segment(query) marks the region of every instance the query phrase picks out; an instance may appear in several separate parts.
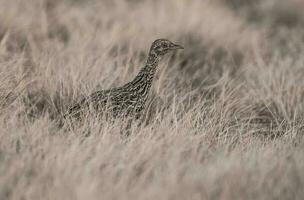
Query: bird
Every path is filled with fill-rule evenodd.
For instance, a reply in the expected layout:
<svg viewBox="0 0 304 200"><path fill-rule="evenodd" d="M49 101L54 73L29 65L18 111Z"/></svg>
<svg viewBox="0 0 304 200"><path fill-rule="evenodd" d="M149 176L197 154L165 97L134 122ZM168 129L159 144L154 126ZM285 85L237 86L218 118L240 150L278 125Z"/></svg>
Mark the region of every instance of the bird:
<svg viewBox="0 0 304 200"><path fill-rule="evenodd" d="M158 39L153 42L151 46L144 66L140 70L133 80L121 86L105 90L100 90L94 92L88 96L83 98L78 102L69 107L67 111L64 116L64 118L70 117L71 118L78 118L88 110L94 110L97 114L102 113L109 113L113 118L122 117L130 117L138 119L144 109L153 80L155 74L160 61L163 56L168 53L175 50L180 49L184 49L184 47L180 45L176 44L172 42L167 39Z"/></svg>

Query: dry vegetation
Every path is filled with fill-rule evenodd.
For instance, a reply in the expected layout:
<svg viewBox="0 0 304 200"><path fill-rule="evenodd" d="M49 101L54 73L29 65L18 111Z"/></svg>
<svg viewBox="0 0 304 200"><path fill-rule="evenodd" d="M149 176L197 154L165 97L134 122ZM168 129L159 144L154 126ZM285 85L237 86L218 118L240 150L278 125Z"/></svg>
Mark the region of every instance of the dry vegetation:
<svg viewBox="0 0 304 200"><path fill-rule="evenodd" d="M304 199L304 144L303 140L304 110L304 0L220 0L212 1L166 0L137 0L0 0L0 199L48 199L52 200L73 199L187 199L191 200L206 199ZM132 79L143 64L150 42L159 37L169 39L183 45L185 50L169 56L164 60L159 68L149 100L143 123L132 125L129 138L125 136L124 121L118 120L112 123L91 116L73 129L58 125L58 120L69 104L99 88L104 89L120 85Z"/></svg>

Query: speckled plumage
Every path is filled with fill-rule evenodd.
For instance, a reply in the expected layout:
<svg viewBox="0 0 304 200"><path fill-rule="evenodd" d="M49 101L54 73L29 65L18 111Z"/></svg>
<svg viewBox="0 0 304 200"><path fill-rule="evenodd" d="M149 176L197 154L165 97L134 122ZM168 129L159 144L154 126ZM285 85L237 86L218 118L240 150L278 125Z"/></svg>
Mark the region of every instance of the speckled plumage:
<svg viewBox="0 0 304 200"><path fill-rule="evenodd" d="M64 117L79 117L83 113L90 109L94 110L98 113L102 113L105 112L110 113L114 117L136 116L134 117L138 118L142 110L144 109L148 94L151 87L154 75L159 62L162 56L171 51L177 49L183 49L183 47L175 44L166 39L158 39L153 42L151 46L147 60L145 65L140 71L136 77L130 82L120 87L110 89L106 90L97 91L88 96L70 107Z"/></svg>

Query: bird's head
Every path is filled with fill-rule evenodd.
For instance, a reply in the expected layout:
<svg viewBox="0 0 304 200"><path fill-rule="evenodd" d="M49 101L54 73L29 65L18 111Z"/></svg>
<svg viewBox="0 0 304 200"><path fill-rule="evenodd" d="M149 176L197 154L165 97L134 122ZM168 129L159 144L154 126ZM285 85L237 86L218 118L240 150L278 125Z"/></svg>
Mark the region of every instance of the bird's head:
<svg viewBox="0 0 304 200"><path fill-rule="evenodd" d="M182 46L175 44L172 42L166 39L156 39L152 44L150 51L150 53L155 54L158 56L162 56L171 51L178 49L185 49Z"/></svg>

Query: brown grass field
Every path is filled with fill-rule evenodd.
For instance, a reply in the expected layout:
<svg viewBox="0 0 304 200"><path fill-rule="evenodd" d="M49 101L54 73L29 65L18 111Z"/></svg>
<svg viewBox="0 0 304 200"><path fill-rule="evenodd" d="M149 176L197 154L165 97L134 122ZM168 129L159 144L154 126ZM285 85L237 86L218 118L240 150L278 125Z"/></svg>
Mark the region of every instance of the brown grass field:
<svg viewBox="0 0 304 200"><path fill-rule="evenodd" d="M0 0L0 200L82 200L86 199L161 200L191 200L212 199L216 200L283 199L304 200L304 11L304 0L215 0L211 1L185 0ZM121 119L110 122L91 115L72 127L66 120L63 126L57 123L69 105L94 91L119 86L131 80L143 65L150 45L156 38L165 38L182 45L186 49L168 55L162 60L156 75L144 115L140 122L134 122L129 130L125 129L126 122Z"/></svg>

